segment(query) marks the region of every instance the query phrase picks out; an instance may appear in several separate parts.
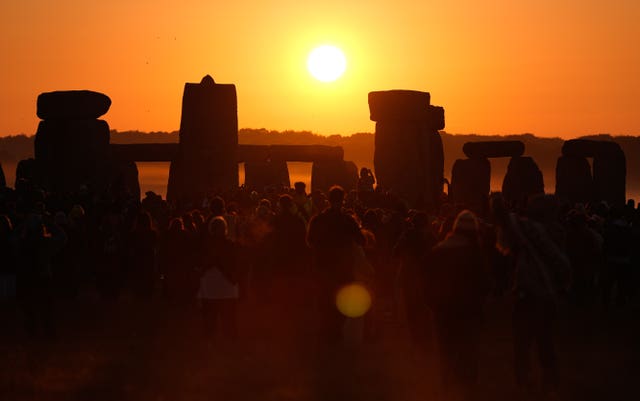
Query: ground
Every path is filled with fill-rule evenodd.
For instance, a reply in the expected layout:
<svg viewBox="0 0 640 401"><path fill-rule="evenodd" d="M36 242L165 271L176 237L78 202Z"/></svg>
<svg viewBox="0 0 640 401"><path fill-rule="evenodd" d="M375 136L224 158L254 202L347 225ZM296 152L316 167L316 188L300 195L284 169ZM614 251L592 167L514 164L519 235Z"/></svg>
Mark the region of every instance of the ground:
<svg viewBox="0 0 640 401"><path fill-rule="evenodd" d="M372 343L359 343L356 330L351 330L345 343L335 347L317 346L312 334L313 315L303 316L301 325L290 336L276 321L277 311L257 307L249 300L240 307L240 338L234 342L203 337L198 309L177 307L160 300L150 304L126 298L114 303L83 296L79 302L58 302L56 306L59 325L56 341L25 340L20 324L20 315L13 302L2 301L0 349L0 400L276 400L449 400L440 391L436 354L432 341L420 346L412 345L401 313L393 314L390 303L378 302L379 340ZM631 400L638 396L635 380L640 370L638 309L623 307L609 312L581 313L565 305L560 306L557 334L562 385L555 399L572 400ZM547 399L541 395L522 393L514 386L508 299L501 298L488 301L484 329L481 333L480 379L472 399L487 400Z"/></svg>

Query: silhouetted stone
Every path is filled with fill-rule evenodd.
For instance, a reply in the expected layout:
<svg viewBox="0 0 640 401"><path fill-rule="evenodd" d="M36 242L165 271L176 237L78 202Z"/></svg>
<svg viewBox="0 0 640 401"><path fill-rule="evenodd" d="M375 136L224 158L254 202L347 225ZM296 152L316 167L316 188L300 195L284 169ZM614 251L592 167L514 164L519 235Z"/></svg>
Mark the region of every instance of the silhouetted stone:
<svg viewBox="0 0 640 401"><path fill-rule="evenodd" d="M437 132L433 132L422 136L424 153L426 156L426 172L424 197L418 206L427 210L435 210L439 205L443 191L444 175L444 150L441 135Z"/></svg>
<svg viewBox="0 0 640 401"><path fill-rule="evenodd" d="M377 91L368 93L368 100L370 112L370 120L375 121L428 121L432 116L432 112L429 108L430 102L430 93L410 90L390 90L388 91Z"/></svg>
<svg viewBox="0 0 640 401"><path fill-rule="evenodd" d="M354 162L350 161L325 161L323 162L314 162L312 167L311 182L312 189L327 192L332 185L340 185L347 191L356 189L358 180L358 169Z"/></svg>
<svg viewBox="0 0 640 401"><path fill-rule="evenodd" d="M245 186L252 190L264 191L267 187L290 187L290 181L288 167L286 161L282 160L277 160L273 161L260 161L245 162Z"/></svg>
<svg viewBox="0 0 640 401"><path fill-rule="evenodd" d="M444 128L444 108L436 106L430 106L430 93L406 90L393 90L389 91L369 92L370 119L376 122L374 165L378 186L394 193L405 201L410 208L429 208L436 207L442 190L443 168L442 143L437 131Z"/></svg>
<svg viewBox="0 0 640 401"><path fill-rule="evenodd" d="M185 83L180 130L179 176L171 184L179 186L167 192L180 199L199 200L203 194L226 191L238 187L238 169L237 158L238 139L237 102L235 86L216 84L210 76L206 76L200 83Z"/></svg>
<svg viewBox="0 0 640 401"><path fill-rule="evenodd" d="M4 172L2 166L1 162L0 165L0 188L6 187L6 180Z"/></svg>
<svg viewBox="0 0 640 401"><path fill-rule="evenodd" d="M555 194L559 197L567 200L574 204L579 202L584 203L591 202L594 198L594 185L591 173L591 167L587 159L583 157L562 156L557 160L556 173L556 185Z"/></svg>
<svg viewBox="0 0 640 401"><path fill-rule="evenodd" d="M436 106L430 105L428 109L429 115L428 122L431 128L438 131L445 128L445 121L444 108L440 106Z"/></svg>
<svg viewBox="0 0 640 401"><path fill-rule="evenodd" d="M482 215L486 212L490 190L491 166L489 160L485 158L475 158L471 159L459 159L455 161L452 170L451 181L449 195L452 202L460 205Z"/></svg>
<svg viewBox="0 0 640 401"><path fill-rule="evenodd" d="M593 164L593 176L595 199L605 201L610 205L624 206L626 202L626 161L624 153L620 149L619 153L613 152L610 154L605 154L594 157Z"/></svg>
<svg viewBox="0 0 640 401"><path fill-rule="evenodd" d="M593 157L607 155L616 155L623 151L617 143L610 141L601 141L582 139L574 139L572 140L565 141L562 147L562 155L576 157Z"/></svg>
<svg viewBox="0 0 640 401"><path fill-rule="evenodd" d="M524 155L525 145L520 141L480 141L478 142L466 142L463 146L463 151L466 156L470 158L485 158L508 157L516 157Z"/></svg>
<svg viewBox="0 0 640 401"><path fill-rule="evenodd" d="M114 160L110 169L109 186L112 195L117 199L127 199L131 197L133 199L140 199L140 190L137 165L134 161L124 160Z"/></svg>
<svg viewBox="0 0 640 401"><path fill-rule="evenodd" d="M563 156L582 157L593 157L593 200L599 201L602 200L615 205L624 205L626 202L626 160L625 155L619 144L611 141L601 141L580 139L566 141L563 145L562 152Z"/></svg>
<svg viewBox="0 0 640 401"><path fill-rule="evenodd" d="M110 98L102 93L86 90L73 90L71 91L59 91L44 93L40 94L37 99L37 116L43 120L54 119L79 120L96 119L108 112L111 102Z"/></svg>
<svg viewBox="0 0 640 401"><path fill-rule="evenodd" d="M502 193L505 199L509 202L525 202L530 196L538 194L544 194L544 183L542 173L535 162L531 157L512 157L507 168L507 172L504 178L502 188Z"/></svg>
<svg viewBox="0 0 640 401"><path fill-rule="evenodd" d="M101 171L108 168L107 163L109 156L109 143L110 133L108 124L101 120L44 120L39 124L34 143L34 155L42 169L42 184L47 190L66 191L75 191L82 185L97 185L96 178L100 176L105 177L107 172Z"/></svg>

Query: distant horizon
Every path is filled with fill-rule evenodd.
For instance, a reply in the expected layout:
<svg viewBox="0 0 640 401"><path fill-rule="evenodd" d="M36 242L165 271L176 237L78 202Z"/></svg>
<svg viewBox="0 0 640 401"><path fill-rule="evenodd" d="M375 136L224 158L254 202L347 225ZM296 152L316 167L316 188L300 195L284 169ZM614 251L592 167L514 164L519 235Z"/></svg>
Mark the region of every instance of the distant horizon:
<svg viewBox="0 0 640 401"><path fill-rule="evenodd" d="M605 132L595 133L577 134L573 136L561 137L563 136L542 136L532 132L510 133L487 133L465 132L450 132L445 129L440 131L440 133L459 136L469 136L490 137L494 136L503 137L531 135L537 138L544 139L552 139L567 140L585 137L599 136L622 137L640 137L640 131L636 134L621 134ZM270 133L286 134L287 133L299 133L297 134L307 133L322 137L327 137L335 136L348 137L360 134L368 134L375 135L374 131L369 132L365 131L353 132L348 134L340 133L324 134L305 129L297 130L291 129L279 130L262 127L258 128L245 127L238 129L238 132L245 131L266 131ZM129 133L152 134L179 134L179 129L168 131L151 131L136 129L131 129L123 130L110 127L111 133ZM0 139L4 138L20 136L33 137L37 128L36 126L32 134L23 133L11 134L0 134Z"/></svg>

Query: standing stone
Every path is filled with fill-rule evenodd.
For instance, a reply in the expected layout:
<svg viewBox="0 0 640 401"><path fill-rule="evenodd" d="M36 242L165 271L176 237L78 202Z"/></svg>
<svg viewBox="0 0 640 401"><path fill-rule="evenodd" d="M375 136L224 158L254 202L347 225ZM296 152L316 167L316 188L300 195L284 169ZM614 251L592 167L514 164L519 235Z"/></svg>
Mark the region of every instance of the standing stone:
<svg viewBox="0 0 640 401"><path fill-rule="evenodd" d="M172 182L176 187L169 189L168 193L177 198L198 201L210 193L228 191L238 186L238 168L237 159L238 137L237 102L235 85L227 84L216 84L208 74L198 83L185 83L180 130L179 176Z"/></svg>
<svg viewBox="0 0 640 401"><path fill-rule="evenodd" d="M613 152L609 154L602 154L594 157L593 164L593 177L595 196L597 200L605 201L610 205L623 206L626 202L626 160L623 152L620 148L618 152Z"/></svg>
<svg viewBox="0 0 640 401"><path fill-rule="evenodd" d="M110 131L107 122L100 120L44 120L39 124L34 143L34 157L45 167L42 172L43 182L46 188L62 191L75 191L82 185L97 185L96 179L101 170L105 169L107 162L109 150Z"/></svg>
<svg viewBox="0 0 640 401"><path fill-rule="evenodd" d="M469 209L480 215L484 215L487 209L490 190L491 166L489 160L485 158L475 158L471 159L459 159L455 161L452 170L450 190L449 193L450 199L453 203Z"/></svg>
<svg viewBox="0 0 640 401"><path fill-rule="evenodd" d="M562 156L557 160L556 171L556 186L555 193L559 198L569 200L571 204L591 202L595 197L593 179L591 173L591 167L587 159L583 157Z"/></svg>
<svg viewBox="0 0 640 401"><path fill-rule="evenodd" d="M532 157L524 157L512 157L508 165L506 174L503 181L502 192L505 199L509 202L523 202L525 205L528 198L533 195L540 194L544 194L544 183L542 173L535 162Z"/></svg>
<svg viewBox="0 0 640 401"><path fill-rule="evenodd" d="M432 210L437 207L442 189L444 165L442 143L437 130L444 128L444 108L429 105L430 95L424 92L401 90L374 92L369 93L369 106L372 120L376 122L374 165L378 186L399 196L412 208L428 208Z"/></svg>
<svg viewBox="0 0 640 401"><path fill-rule="evenodd" d="M0 188L2 188L6 187L6 180L4 172L2 166L1 162L0 164Z"/></svg>
<svg viewBox="0 0 640 401"><path fill-rule="evenodd" d="M626 160L625 155L619 144L611 141L602 141L582 139L568 140L563 144L562 151L563 156L576 157L593 157L593 201L605 201L612 205L616 205L623 206L626 202Z"/></svg>

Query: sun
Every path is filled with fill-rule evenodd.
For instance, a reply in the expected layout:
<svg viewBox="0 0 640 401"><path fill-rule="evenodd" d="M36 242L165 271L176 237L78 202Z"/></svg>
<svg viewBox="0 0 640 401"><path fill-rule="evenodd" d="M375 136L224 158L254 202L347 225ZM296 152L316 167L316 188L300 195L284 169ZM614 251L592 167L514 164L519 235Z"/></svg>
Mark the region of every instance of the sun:
<svg viewBox="0 0 640 401"><path fill-rule="evenodd" d="M336 80L342 76L346 69L347 63L346 58L342 50L337 47L329 45L323 45L313 49L309 54L307 61L307 68L311 75L318 80L324 82L331 82Z"/></svg>

